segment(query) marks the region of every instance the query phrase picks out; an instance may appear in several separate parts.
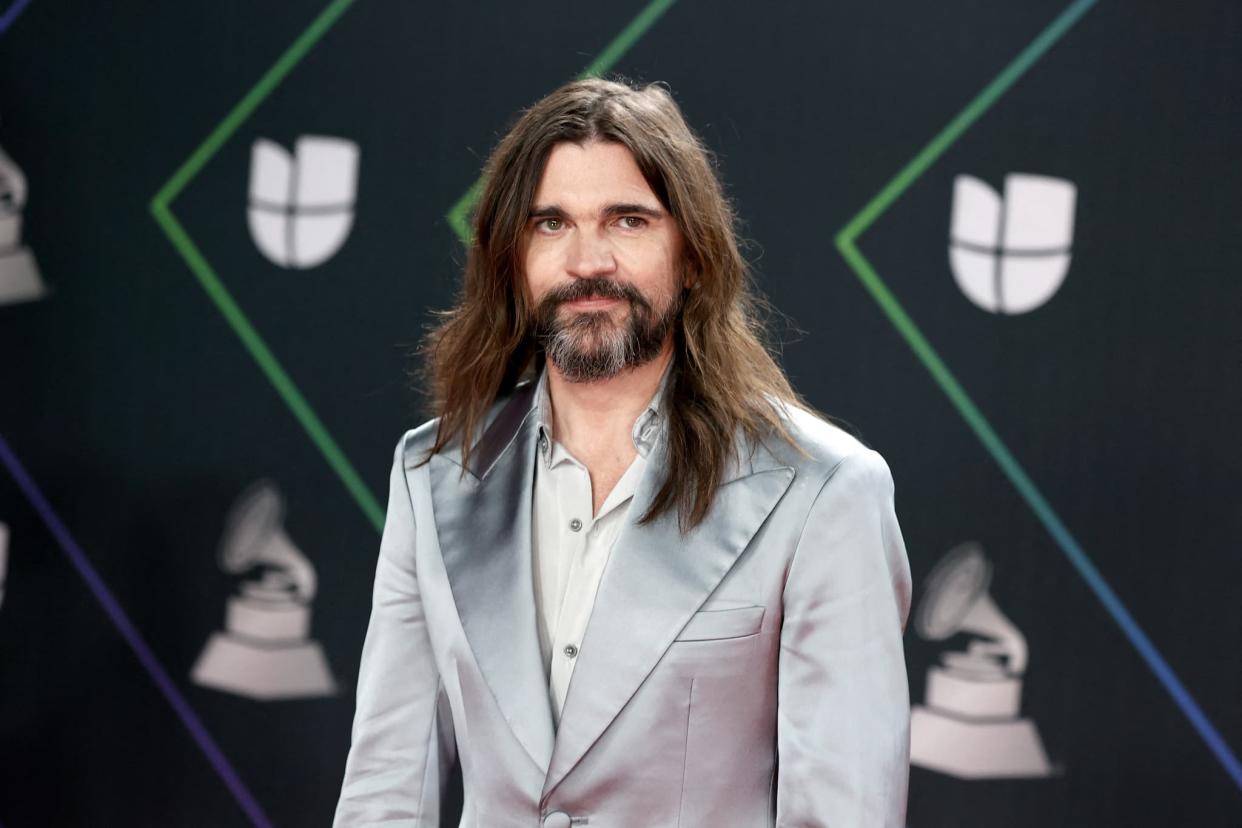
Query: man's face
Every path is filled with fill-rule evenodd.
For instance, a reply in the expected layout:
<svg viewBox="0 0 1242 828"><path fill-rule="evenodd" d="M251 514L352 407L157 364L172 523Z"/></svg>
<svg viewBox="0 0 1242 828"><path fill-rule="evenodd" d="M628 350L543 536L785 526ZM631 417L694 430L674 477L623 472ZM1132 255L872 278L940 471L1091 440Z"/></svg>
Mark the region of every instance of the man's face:
<svg viewBox="0 0 1242 828"><path fill-rule="evenodd" d="M534 331L549 359L570 382L602 381L655 358L668 340L681 310L680 231L647 183L628 149L617 143L593 141L584 144L558 143L550 152L528 219L523 267Z"/></svg>

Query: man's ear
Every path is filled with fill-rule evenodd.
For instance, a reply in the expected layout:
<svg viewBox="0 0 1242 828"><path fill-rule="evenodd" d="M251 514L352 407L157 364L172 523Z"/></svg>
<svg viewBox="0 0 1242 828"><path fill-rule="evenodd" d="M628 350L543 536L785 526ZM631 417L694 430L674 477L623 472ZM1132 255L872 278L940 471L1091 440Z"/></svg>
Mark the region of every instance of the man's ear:
<svg viewBox="0 0 1242 828"><path fill-rule="evenodd" d="M683 268L682 283L684 291L692 290L697 288L700 280L700 275L695 267L688 263Z"/></svg>

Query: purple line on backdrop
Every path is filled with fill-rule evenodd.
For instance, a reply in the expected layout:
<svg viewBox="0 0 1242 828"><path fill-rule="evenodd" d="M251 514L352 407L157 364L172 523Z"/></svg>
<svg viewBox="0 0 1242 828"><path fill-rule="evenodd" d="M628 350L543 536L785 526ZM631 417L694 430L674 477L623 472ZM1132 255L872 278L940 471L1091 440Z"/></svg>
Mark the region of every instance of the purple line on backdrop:
<svg viewBox="0 0 1242 828"><path fill-rule="evenodd" d="M11 474L105 611L118 631L128 644L215 770L256 828L271 828L271 823L177 687L83 552L13 453L4 438L0 434L0 460Z"/></svg>
<svg viewBox="0 0 1242 828"><path fill-rule="evenodd" d="M0 34L4 33L29 4L31 0L16 0L0 17Z"/></svg>

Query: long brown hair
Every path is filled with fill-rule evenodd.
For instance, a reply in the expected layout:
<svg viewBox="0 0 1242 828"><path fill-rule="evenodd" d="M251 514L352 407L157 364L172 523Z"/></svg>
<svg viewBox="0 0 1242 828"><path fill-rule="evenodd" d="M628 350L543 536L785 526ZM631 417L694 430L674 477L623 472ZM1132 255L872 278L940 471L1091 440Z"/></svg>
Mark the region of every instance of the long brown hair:
<svg viewBox="0 0 1242 828"><path fill-rule="evenodd" d="M458 301L427 334L421 349L426 384L432 389L433 413L440 418L435 441L423 462L460 436L463 465L468 460L487 409L501 395L508 393L541 349L531 334L521 264L529 213L550 149L559 142L609 141L627 146L651 189L678 224L681 234L684 273L694 288L686 291L680 324L675 328L673 366L667 403L667 475L641 522L646 523L676 506L682 531L698 525L706 516L734 449L739 427L752 445L774 433L796 446L772 402L812 410L793 389L769 351L760 312L769 307L755 292L734 231L735 217L714 170L710 154L685 121L669 92L659 84L637 85L591 77L566 84L527 109L493 151L485 167L485 185L474 216L473 231Z"/></svg>

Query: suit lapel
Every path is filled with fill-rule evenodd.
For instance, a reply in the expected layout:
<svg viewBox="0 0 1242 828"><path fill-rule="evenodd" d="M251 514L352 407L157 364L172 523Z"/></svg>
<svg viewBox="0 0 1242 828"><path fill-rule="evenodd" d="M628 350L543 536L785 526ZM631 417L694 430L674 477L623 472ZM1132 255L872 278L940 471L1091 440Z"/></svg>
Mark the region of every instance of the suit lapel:
<svg viewBox="0 0 1242 828"><path fill-rule="evenodd" d="M658 439L600 584L567 695L544 789L545 796L573 769L633 695L690 618L723 579L787 489L794 476L791 467L779 465L763 450L757 453L754 466L747 460L740 440L736 463L720 489L705 521L683 537L679 532L675 510L642 527L636 523L653 499L662 478L666 454L665 440Z"/></svg>
<svg viewBox="0 0 1242 828"><path fill-rule="evenodd" d="M453 597L467 639L484 678L511 730L538 767L546 773L553 748L553 729L547 683L538 640L532 578L531 521L536 419L532 407L534 382L519 387L501 409L477 445L464 477L458 450L431 457L429 473L436 529Z"/></svg>

